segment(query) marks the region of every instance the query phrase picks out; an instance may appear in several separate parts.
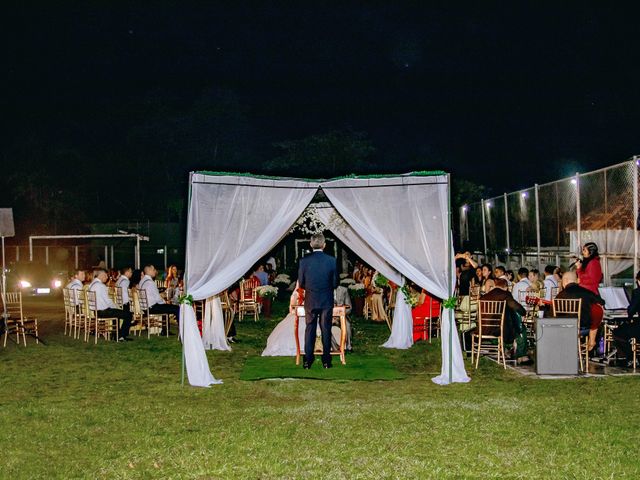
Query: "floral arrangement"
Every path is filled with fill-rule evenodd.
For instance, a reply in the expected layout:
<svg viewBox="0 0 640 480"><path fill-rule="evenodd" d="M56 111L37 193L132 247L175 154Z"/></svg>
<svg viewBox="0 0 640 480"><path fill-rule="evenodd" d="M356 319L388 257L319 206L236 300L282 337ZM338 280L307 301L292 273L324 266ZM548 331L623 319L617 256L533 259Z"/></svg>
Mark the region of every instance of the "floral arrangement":
<svg viewBox="0 0 640 480"><path fill-rule="evenodd" d="M380 288L384 288L389 286L389 281L385 276L378 272L374 275L373 281L376 286Z"/></svg>
<svg viewBox="0 0 640 480"><path fill-rule="evenodd" d="M178 299L179 304L184 304L193 305L194 300L191 294L182 294L184 295L180 295Z"/></svg>
<svg viewBox="0 0 640 480"><path fill-rule="evenodd" d="M275 278L273 282L276 285L282 286L282 288L287 288L291 284L291 280L289 276L289 275L282 273L284 274L278 274Z"/></svg>
<svg viewBox="0 0 640 480"><path fill-rule="evenodd" d="M405 303L409 305L411 308L415 308L417 306L419 299L419 294L412 292L408 284L405 283L400 289L404 296Z"/></svg>
<svg viewBox="0 0 640 480"><path fill-rule="evenodd" d="M457 297L453 296L448 298L443 302L444 309L445 308L450 309L455 309L457 305Z"/></svg>
<svg viewBox="0 0 640 480"><path fill-rule="evenodd" d="M351 296L354 298L358 298L365 297L366 295L366 290L365 286L361 283L353 283L355 284L351 284L347 287Z"/></svg>
<svg viewBox="0 0 640 480"><path fill-rule="evenodd" d="M263 285L265 286L260 286L256 288L256 292L260 297L265 298L273 299L276 298L278 291L278 287L277 287L270 285Z"/></svg>
<svg viewBox="0 0 640 480"><path fill-rule="evenodd" d="M322 232L326 229L326 225L321 220L315 207L308 206L296 221L289 231L291 232L298 231L304 234L311 235Z"/></svg>
<svg viewBox="0 0 640 480"><path fill-rule="evenodd" d="M340 280L340 284L346 286L354 285L356 283L354 279L350 278L342 278L344 279Z"/></svg>
<svg viewBox="0 0 640 480"><path fill-rule="evenodd" d="M348 273L341 273L339 276L339 277L341 280L346 278L350 276L349 275Z"/></svg>

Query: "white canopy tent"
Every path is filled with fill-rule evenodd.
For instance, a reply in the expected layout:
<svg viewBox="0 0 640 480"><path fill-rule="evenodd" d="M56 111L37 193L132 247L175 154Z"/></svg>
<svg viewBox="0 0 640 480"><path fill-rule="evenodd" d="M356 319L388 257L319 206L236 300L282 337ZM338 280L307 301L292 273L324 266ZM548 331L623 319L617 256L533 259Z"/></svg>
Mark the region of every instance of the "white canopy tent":
<svg viewBox="0 0 640 480"><path fill-rule="evenodd" d="M449 197L449 176L441 172L420 172L397 176L353 177L322 181L247 176L219 173L196 172L191 174L187 237L186 290L195 300L207 299L225 290L280 241L321 188L335 210L345 221L344 229L333 232L366 261L394 281L409 278L436 296L445 299L452 295L454 284ZM193 309L183 305L181 331L188 377L191 385L206 386L218 382L210 373L203 345L212 345L220 335L221 315L214 303L212 328L200 338ZM439 384L468 381L451 310L444 309L441 318L442 348L442 373L432 380ZM385 347L406 348L406 321L408 308L401 307L393 320L397 325Z"/></svg>

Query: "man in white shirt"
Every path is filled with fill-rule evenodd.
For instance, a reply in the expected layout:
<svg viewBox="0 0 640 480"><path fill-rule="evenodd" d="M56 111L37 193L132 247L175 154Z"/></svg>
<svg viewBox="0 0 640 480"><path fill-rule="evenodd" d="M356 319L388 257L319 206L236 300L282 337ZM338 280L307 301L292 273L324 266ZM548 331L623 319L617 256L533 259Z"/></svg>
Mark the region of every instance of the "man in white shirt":
<svg viewBox="0 0 640 480"><path fill-rule="evenodd" d="M494 274L496 278L504 279L507 283L507 286L511 286L512 284L508 278L506 274L506 270L504 266L496 266L494 270Z"/></svg>
<svg viewBox="0 0 640 480"><path fill-rule="evenodd" d="M71 281L64 288L72 290L70 297L71 304L75 306L78 305L78 291L82 290L85 279L86 278L84 270L76 270L73 275Z"/></svg>
<svg viewBox="0 0 640 480"><path fill-rule="evenodd" d="M179 323L179 305L174 305L167 302L162 298L155 283L154 279L157 274L157 271L154 265L146 265L143 270L144 274L138 285L138 289L146 292L150 314L173 314Z"/></svg>
<svg viewBox="0 0 640 480"><path fill-rule="evenodd" d="M94 278L89 287L89 291L96 293L96 306L98 317L105 317L103 318L115 317L122 321L121 326L119 321L117 338L120 340L130 340L128 337L132 316L130 311L126 311L118 308L109 296L107 287L105 284L108 279L108 275L105 269L98 269L94 271Z"/></svg>
<svg viewBox="0 0 640 480"><path fill-rule="evenodd" d="M531 283L528 278L529 271L526 267L522 267L518 270L517 277L519 282L515 283L512 289L512 295L515 300L520 303L523 307L528 308L525 300L525 295L520 292L525 292L530 289Z"/></svg>
<svg viewBox="0 0 640 480"><path fill-rule="evenodd" d="M120 270L120 275L115 283L115 288L121 288L122 294L123 310L129 311L130 307L129 305L130 301L128 291L130 283L130 279L132 275L133 271L131 267L125 267Z"/></svg>
<svg viewBox="0 0 640 480"><path fill-rule="evenodd" d="M551 301L552 298L553 288L557 294L558 283L554 275L554 271L556 267L553 265L547 265L544 270L545 276L544 282L545 294L545 300Z"/></svg>

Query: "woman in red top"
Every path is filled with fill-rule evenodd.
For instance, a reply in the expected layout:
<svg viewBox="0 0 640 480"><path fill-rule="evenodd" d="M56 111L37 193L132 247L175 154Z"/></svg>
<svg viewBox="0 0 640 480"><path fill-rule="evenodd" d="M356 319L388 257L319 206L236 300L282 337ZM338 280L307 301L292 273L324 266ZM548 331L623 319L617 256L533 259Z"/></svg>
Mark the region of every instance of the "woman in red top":
<svg viewBox="0 0 640 480"><path fill-rule="evenodd" d="M597 245L593 242L588 242L582 247L583 260L576 262L578 279L579 285L591 291L599 296L599 291L598 287L603 277ZM595 346L596 340L596 333L602 321L604 312L602 306L594 303L591 308L591 325L589 337L589 351Z"/></svg>

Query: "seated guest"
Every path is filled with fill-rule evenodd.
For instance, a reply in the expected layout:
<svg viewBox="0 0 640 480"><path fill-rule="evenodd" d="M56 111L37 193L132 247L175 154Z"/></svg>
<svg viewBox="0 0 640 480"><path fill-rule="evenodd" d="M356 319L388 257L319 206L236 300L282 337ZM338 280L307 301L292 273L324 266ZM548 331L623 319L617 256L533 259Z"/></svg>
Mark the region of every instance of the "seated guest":
<svg viewBox="0 0 640 480"><path fill-rule="evenodd" d="M632 366L632 358L631 341L634 337L638 343L640 340L640 319L636 316L640 311L640 270L635 277L635 288L632 293L631 301L627 309L628 317L622 324L613 330L613 335L618 353L618 360L624 358L627 366Z"/></svg>
<svg viewBox="0 0 640 480"><path fill-rule="evenodd" d="M522 305L518 303L507 289L507 283L505 279L499 278L495 280L495 287L481 298L481 300L488 300L499 301L506 300L506 305L504 321L503 338L505 349L510 349L514 346L514 342L519 335L523 332L521 318L526 312ZM521 351L520 356L525 355Z"/></svg>
<svg viewBox="0 0 640 480"><path fill-rule="evenodd" d="M64 287L67 289L74 290L71 292L70 299L71 305L78 306L78 291L83 289L83 283L86 278L85 271L80 269L75 271L73 275L71 281Z"/></svg>
<svg viewBox="0 0 640 480"><path fill-rule="evenodd" d="M337 306L346 306L345 310L347 315L351 314L352 304L348 290L345 286L339 285L334 292L334 304ZM340 326L339 317L333 317L332 324L332 350L339 350ZM347 316L346 322L346 342L345 349L351 352L351 324L349 319Z"/></svg>
<svg viewBox="0 0 640 480"><path fill-rule="evenodd" d="M600 296L577 284L578 277L574 271L570 271L563 274L562 280L563 290L555 297L558 299L582 299L580 315L580 336L589 335L588 346L589 350L594 349L596 342L596 334L603 317L592 317L592 305L604 305L605 301Z"/></svg>
<svg viewBox="0 0 640 480"><path fill-rule="evenodd" d="M543 282L540 280L539 275L539 270L537 269L531 269L529 272L529 276L528 276L531 286L530 285L530 290L535 292L539 292L544 286Z"/></svg>
<svg viewBox="0 0 640 480"><path fill-rule="evenodd" d="M129 294L128 289L129 291L130 280L132 276L133 272L131 267L125 267L120 270L120 275L115 283L115 288L121 288L122 294L123 309L129 312L130 308L129 303L130 303Z"/></svg>
<svg viewBox="0 0 640 480"><path fill-rule="evenodd" d="M528 278L529 270L525 267L521 267L518 271L517 277L518 279L517 283L514 284L512 291L512 295L515 300L519 302L522 306L526 308L526 293L520 293L522 292L526 292L531 288L531 284Z"/></svg>
<svg viewBox="0 0 640 480"><path fill-rule="evenodd" d="M481 268L482 275L481 284L480 282L481 288L481 293L485 294L492 290L495 285L494 280L494 276L492 266L489 264L483 264Z"/></svg>
<svg viewBox="0 0 640 480"><path fill-rule="evenodd" d="M505 280L506 281L508 286L511 286L511 283L508 278L506 274L506 268L503 266L496 266L494 270L494 274L496 278L500 278Z"/></svg>
<svg viewBox="0 0 640 480"><path fill-rule="evenodd" d="M260 285L268 285L269 283L269 277L266 271L265 270L264 265L260 264L258 264L253 273L254 276L258 278Z"/></svg>
<svg viewBox="0 0 640 480"><path fill-rule="evenodd" d="M154 279L157 274L156 268L152 265L146 265L143 270L144 274L138 285L138 289L146 292L150 314L167 314L174 315L177 321L179 321L179 313L180 309L179 305L170 304L164 301L159 292Z"/></svg>
<svg viewBox="0 0 640 480"><path fill-rule="evenodd" d="M560 290L562 287L562 276L564 272L562 268L562 267L557 266L559 267L555 267L554 272L554 277L559 288Z"/></svg>
<svg viewBox="0 0 640 480"><path fill-rule="evenodd" d="M553 265L547 265L544 270L545 277L543 283L545 290L545 299L551 302L552 296L552 291L558 288L558 283L555 278L554 273L556 267Z"/></svg>
<svg viewBox="0 0 640 480"><path fill-rule="evenodd" d="M89 287L89 291L95 292L96 296L96 307L98 316L106 318L115 317L122 321L122 325L117 325L118 331L115 337L121 340L129 340L128 336L131 323L132 315L130 311L118 308L108 295L108 289L106 285L108 278L107 270L101 269L97 269L94 273L94 278Z"/></svg>

